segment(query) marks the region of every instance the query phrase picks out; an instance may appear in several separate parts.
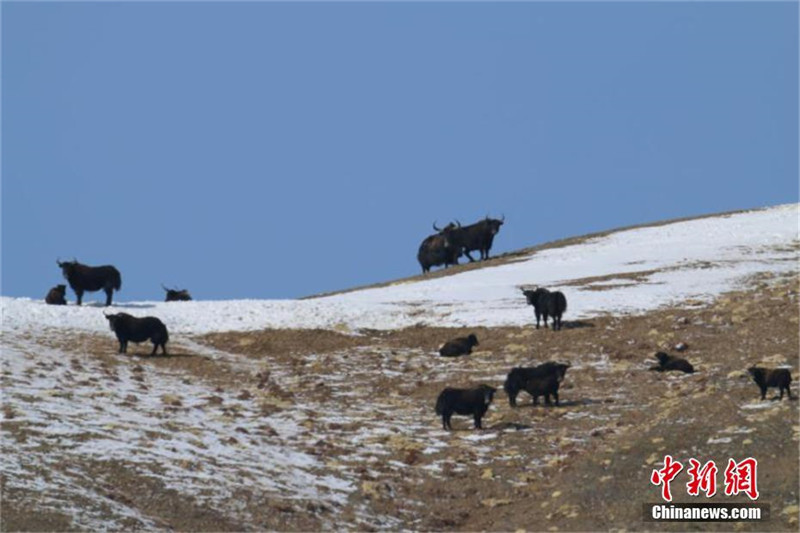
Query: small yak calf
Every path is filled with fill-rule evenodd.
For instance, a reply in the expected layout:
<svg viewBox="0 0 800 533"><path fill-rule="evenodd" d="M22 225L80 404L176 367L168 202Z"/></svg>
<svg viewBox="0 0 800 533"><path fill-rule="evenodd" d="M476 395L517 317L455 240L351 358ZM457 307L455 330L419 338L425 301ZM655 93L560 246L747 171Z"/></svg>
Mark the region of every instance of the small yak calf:
<svg viewBox="0 0 800 533"><path fill-rule="evenodd" d="M474 334L468 335L470 336L457 338L449 341L443 345L439 352L440 356L447 357L452 357L471 354L472 348L479 344L477 338Z"/></svg>
<svg viewBox="0 0 800 533"><path fill-rule="evenodd" d="M161 346L163 355L167 355L166 344L169 338L167 329L161 320L155 317L148 317L138 318L125 313L116 313L118 314L105 315L109 322L110 329L114 331L119 341L119 353L126 353L128 342L132 341L136 343L143 342L149 340L153 343L153 349L151 356L156 354L158 347Z"/></svg>
<svg viewBox="0 0 800 533"><path fill-rule="evenodd" d="M447 430L452 429L450 420L453 414L466 415L473 415L475 429L482 429L481 420L492 402L496 389L487 385L481 385L472 389L445 388L438 397L435 409L436 414L442 417L443 428Z"/></svg>
<svg viewBox="0 0 800 533"><path fill-rule="evenodd" d="M50 289L45 299L45 303L52 305L66 305L67 303L65 298L66 290L66 285L60 284Z"/></svg>
<svg viewBox="0 0 800 533"><path fill-rule="evenodd" d="M654 357L659 360L659 364L651 367L649 370L662 372L675 370L687 373L694 373L694 368L687 360L679 357L669 355L664 352L657 352Z"/></svg>
<svg viewBox="0 0 800 533"><path fill-rule="evenodd" d="M779 399L782 399L785 390L790 400L793 399L790 389L791 377L790 370L786 368L770 369L754 366L747 369L755 382L759 387L761 391L761 400L765 399L768 387L775 387L779 388L780 395Z"/></svg>
<svg viewBox="0 0 800 533"><path fill-rule="evenodd" d="M563 293L559 291L551 292L544 288L538 288L534 290L524 290L522 291L526 298L528 304L533 306L536 319L536 329L539 329L540 321L540 317L543 316L545 328L547 325L548 317L552 317L552 330L558 330L562 329L562 316L567 308L567 300Z"/></svg>
<svg viewBox="0 0 800 533"><path fill-rule="evenodd" d="M545 405L551 405L550 396L552 395L557 406L559 405L558 390L567 370L571 366L568 364L552 362L547 362L535 367L515 367L510 371L504 384L504 388L508 396L510 406L517 407L516 398L520 391L524 391L532 396L534 405L538 405L538 396L545 396Z"/></svg>

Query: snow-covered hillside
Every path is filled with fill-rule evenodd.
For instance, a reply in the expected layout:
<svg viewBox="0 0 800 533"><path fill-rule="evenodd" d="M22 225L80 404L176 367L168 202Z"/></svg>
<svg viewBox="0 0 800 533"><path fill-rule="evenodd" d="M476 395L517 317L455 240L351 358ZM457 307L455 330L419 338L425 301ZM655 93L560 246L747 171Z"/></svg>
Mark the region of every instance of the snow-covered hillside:
<svg viewBox="0 0 800 533"><path fill-rule="evenodd" d="M97 294L85 306L49 306L39 299L2 298L0 475L5 529L61 531L135 530L167 531L477 530L556 529L566 531L641 527L640 505L652 499L645 473L668 451L679 457L743 457L757 449L764 502L776 509L776 530L797 530L797 460L785 452L800 440L796 401L763 402L744 371L750 364L789 365L797 359L798 204L617 232L575 244L519 254L460 272L307 300L260 301L116 302L111 310L161 317L170 329L169 356L149 357L149 342L119 355ZM558 409L530 404L511 409L501 388L509 369L550 359L571 363ZM470 420L457 419L454 431L444 431L432 408L443 387L487 383L499 389L482 431L472 431ZM519 289L534 284L564 291L569 300L563 333L532 329L533 315ZM476 327L481 346L467 358L439 358L436 350L453 332L434 327L402 329L415 325ZM698 372L690 375L648 372L654 352L682 342ZM586 489L614 520L603 526L586 510Z"/></svg>
<svg viewBox="0 0 800 533"><path fill-rule="evenodd" d="M767 209L616 232L578 244L540 251L518 261L423 281L403 282L381 288L367 289L310 300L262 300L200 301L185 303L141 302L119 302L120 292L114 307L135 315L159 316L174 334L199 334L217 331L243 331L270 328L319 328L353 331L364 328L393 329L421 324L429 326L511 326L529 324L533 314L520 293L520 287L536 285L564 291L570 304L565 318L573 320L609 313L615 314L645 311L693 300L706 301L741 284L749 276L762 272L798 271L798 204L791 204ZM2 297L3 331L26 330L33 324L40 328L65 328L87 331L108 331L99 300L92 305L62 307L45 305L41 300Z"/></svg>

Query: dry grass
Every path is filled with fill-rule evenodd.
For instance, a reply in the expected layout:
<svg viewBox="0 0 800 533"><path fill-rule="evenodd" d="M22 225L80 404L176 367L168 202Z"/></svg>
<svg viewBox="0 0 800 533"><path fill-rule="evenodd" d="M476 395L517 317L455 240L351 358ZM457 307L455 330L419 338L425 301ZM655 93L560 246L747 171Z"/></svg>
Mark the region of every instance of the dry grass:
<svg viewBox="0 0 800 533"><path fill-rule="evenodd" d="M76 381L96 376L98 389L107 380L140 378L144 388L127 400L136 407L153 394L163 398L165 419L157 433L178 438L188 431L168 414L197 413L222 420L236 438L233 444L220 443L220 452L285 445L316 459L315 476L338 476L352 485L343 504L270 490L249 479L219 478L214 485L229 489L229 498L203 500L200 495L174 488L170 476L195 476L209 466L188 461L180 475L158 463L146 468L131 462L84 459L48 469L80 472L81 484L95 499L64 489L64 508L42 502L39 492L3 485L3 531L71 529L70 507L89 507L122 529L237 530L399 529L438 530L599 530L622 529L681 530L687 527L641 522L641 502L658 502L658 489L649 483L649 475L667 453L684 462L690 457L725 464L728 458L758 458L760 502L772 505L770 522L735 526L741 531L797 531L798 489L798 402L759 401L759 392L743 370L754 362L798 366L798 278L761 279L749 289L724 295L711 305L689 309L666 309L640 316L602 317L582 322L566 322L562 332L530 328L456 329L415 327L399 331L362 331L357 337L326 331L285 330L216 334L174 341L174 357L118 356L113 337L40 338L36 342L66 354L61 366L32 357L26 372L3 374L4 386L17 386L40 373L69 372ZM561 408L532 407L523 392L518 409L510 408L501 389L484 423L486 431L475 431L466 417L453 418L454 432L442 431L432 407L442 387L486 383L499 387L510 367L557 359L572 363L561 391ZM47 428L25 426L25 398L15 394L5 406L4 430L28 452L56 459L75 444L47 437ZM672 375L646 371L656 350L669 350L680 341L690 346L684 355L700 371L693 375ZM473 332L481 341L473 355L451 361L434 354L446 339ZM289 437L269 428L268 422L281 419L297 420L299 433ZM155 390L154 384L170 375L174 380L173 390ZM81 398L78 386L66 382L62 393ZM680 484L672 484L678 502L689 500ZM730 530L732 525L704 524L702 530ZM251 466L262 476L274 475L257 462ZM206 391L200 405L187 391ZM211 438L197 427L191 438ZM744 501L717 495L712 502ZM134 518L122 518L120 509L130 509Z"/></svg>

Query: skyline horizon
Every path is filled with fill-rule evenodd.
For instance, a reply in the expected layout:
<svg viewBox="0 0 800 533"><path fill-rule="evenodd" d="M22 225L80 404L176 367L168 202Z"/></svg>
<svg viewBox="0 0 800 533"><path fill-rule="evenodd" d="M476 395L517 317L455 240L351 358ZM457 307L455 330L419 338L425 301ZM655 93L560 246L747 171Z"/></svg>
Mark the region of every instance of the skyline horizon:
<svg viewBox="0 0 800 533"><path fill-rule="evenodd" d="M770 210L790 206L800 206L800 201L773 205L735 209L726 211L685 216L671 219L656 220L611 228L601 229L587 234L567 236L550 241L537 243L506 251L496 255L491 255L490 260L501 259L513 255L524 253L529 249L534 255L539 247L547 249L553 247L572 246L573 244L556 245L562 241L568 241L576 239L589 239L638 229L663 226L707 218L724 217L737 214ZM453 276L474 270L474 267L467 270L452 266L445 270L442 266L433 268L429 274L414 273L403 277L377 281L373 283L339 288L324 292L284 298L253 298L249 297L239 298L196 298L192 295L194 301L276 300L292 301L317 298L380 287L397 282L412 280L422 281L426 279L434 279L444 276ZM102 291L86 292L83 297L84 304L93 307L105 307L102 303L105 297ZM126 300L118 296L123 291L115 291L112 307L118 302L128 304L159 302L164 301L160 299ZM66 279L61 278L66 285L68 305L75 305L75 295ZM490 268L504 263L490 263L480 266L484 261L476 259L473 264L478 268ZM36 300L36 296L10 296L0 292L0 296L4 297ZM458 266L470 265L469 260L461 256ZM192 292L189 288L166 285L169 289L185 289ZM798 236L800 236L800 216L798 222ZM59 258L58 260L71 260L75 258ZM102 266L98 264L90 266Z"/></svg>
<svg viewBox="0 0 800 533"><path fill-rule="evenodd" d="M162 284L184 288L200 299L297 298L416 275L421 270L415 255L434 222L474 222L488 215L507 218L491 249L496 254L570 237L657 221L800 202L798 175L798 3L595 3L113 3L3 3L2 8L2 295L37 298L63 279L54 262L59 257L94 265L115 264L122 271L125 300L157 300Z"/></svg>

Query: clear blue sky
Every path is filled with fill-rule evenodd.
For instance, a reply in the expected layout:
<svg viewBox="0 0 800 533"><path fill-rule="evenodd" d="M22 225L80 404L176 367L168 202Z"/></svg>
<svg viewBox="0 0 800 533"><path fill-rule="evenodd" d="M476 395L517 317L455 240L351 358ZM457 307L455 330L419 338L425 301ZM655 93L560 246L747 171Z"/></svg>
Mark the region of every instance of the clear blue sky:
<svg viewBox="0 0 800 533"><path fill-rule="evenodd" d="M2 295L40 297L62 280L55 258L76 258L87 264L115 264L123 273L122 300L162 299L161 282L187 288L199 299L295 297L419 273L415 252L434 220L470 222L489 214L507 216L492 253L499 253L555 239L647 221L798 201L798 3L327 3L2 3Z"/></svg>

